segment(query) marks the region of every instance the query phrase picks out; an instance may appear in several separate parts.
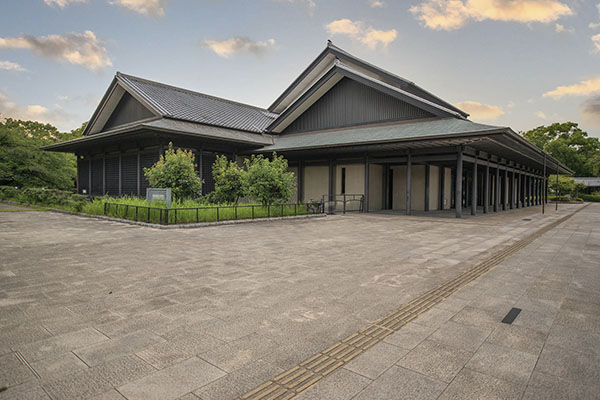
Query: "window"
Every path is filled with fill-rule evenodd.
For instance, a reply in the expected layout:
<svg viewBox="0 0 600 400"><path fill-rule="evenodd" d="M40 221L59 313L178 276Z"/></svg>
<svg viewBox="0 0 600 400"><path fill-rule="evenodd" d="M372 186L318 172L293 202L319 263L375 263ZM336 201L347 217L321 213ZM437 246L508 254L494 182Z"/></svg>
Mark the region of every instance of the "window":
<svg viewBox="0 0 600 400"><path fill-rule="evenodd" d="M346 192L346 168L342 168L341 171L341 194L345 194Z"/></svg>

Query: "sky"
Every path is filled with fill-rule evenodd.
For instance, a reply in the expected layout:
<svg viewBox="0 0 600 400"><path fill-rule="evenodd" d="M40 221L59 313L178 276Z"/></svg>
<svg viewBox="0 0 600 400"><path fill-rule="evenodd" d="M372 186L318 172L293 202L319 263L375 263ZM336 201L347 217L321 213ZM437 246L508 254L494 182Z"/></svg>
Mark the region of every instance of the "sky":
<svg viewBox="0 0 600 400"><path fill-rule="evenodd" d="M600 0L67 0L1 0L0 5L0 116L49 122L64 131L72 130L89 119L117 71L261 107L268 107L325 47L328 39L350 53L413 82L469 113L472 121L511 127L520 132L555 122L575 121L592 136L600 137Z"/></svg>

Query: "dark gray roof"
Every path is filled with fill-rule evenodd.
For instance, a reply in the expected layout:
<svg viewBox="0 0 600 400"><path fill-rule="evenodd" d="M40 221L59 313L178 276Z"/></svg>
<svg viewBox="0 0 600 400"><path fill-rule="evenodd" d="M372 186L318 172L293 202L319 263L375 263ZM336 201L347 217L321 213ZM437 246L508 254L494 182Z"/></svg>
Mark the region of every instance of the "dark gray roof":
<svg viewBox="0 0 600 400"><path fill-rule="evenodd" d="M510 128L474 123L468 120L455 118L439 118L435 119L425 119L389 124L381 124L349 128L328 130L310 133L286 134L277 136L275 144L262 148L259 152L266 152L315 148L345 146L360 144L373 144L379 142L388 142L404 140L421 139L442 136L462 135L470 133L474 133L506 130Z"/></svg>
<svg viewBox="0 0 600 400"><path fill-rule="evenodd" d="M261 133L278 115L264 109L172 86L124 74L117 72L116 78L118 82L134 92L150 105L162 116L175 119L247 131Z"/></svg>

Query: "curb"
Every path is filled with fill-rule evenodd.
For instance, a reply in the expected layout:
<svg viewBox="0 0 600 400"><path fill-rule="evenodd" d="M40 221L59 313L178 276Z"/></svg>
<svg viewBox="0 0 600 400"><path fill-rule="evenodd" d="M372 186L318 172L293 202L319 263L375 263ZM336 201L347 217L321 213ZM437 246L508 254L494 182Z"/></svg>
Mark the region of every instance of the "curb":
<svg viewBox="0 0 600 400"><path fill-rule="evenodd" d="M312 214L296 216L250 219L234 220L228 220L216 222L209 222L167 225L152 224L139 221L135 221L93 214L81 213L37 205L6 200L1 200L0 202L11 204L34 207L40 208L44 208L49 211L83 217L92 218L113 222L117 222L129 225L135 225L157 229L189 229L225 225L233 225L250 223L269 222L277 221L298 220L316 218L322 218L327 216L327 214Z"/></svg>

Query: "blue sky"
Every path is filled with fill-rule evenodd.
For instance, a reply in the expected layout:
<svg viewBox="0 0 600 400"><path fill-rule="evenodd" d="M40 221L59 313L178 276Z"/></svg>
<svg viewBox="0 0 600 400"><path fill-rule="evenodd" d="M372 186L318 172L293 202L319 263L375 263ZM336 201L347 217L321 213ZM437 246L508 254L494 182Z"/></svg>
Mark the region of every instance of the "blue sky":
<svg viewBox="0 0 600 400"><path fill-rule="evenodd" d="M523 130L558 121L576 121L593 136L600 136L600 2L580 0L353 0L3 0L0 4L0 116L50 121L62 130L73 129L88 119L117 71L259 106L267 107L318 54L329 39L342 48L366 60L412 81L472 114L471 120Z"/></svg>

